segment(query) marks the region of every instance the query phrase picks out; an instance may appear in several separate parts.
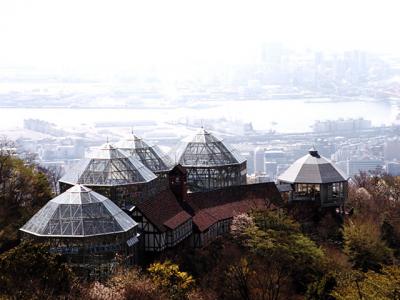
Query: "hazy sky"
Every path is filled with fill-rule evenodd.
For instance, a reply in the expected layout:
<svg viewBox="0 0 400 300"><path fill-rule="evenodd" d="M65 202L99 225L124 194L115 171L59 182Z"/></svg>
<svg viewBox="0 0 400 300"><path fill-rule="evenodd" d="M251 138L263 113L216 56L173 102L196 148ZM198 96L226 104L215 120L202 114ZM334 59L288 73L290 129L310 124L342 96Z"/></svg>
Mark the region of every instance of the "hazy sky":
<svg viewBox="0 0 400 300"><path fill-rule="evenodd" d="M333 49L344 49L359 48L388 51L394 53L400 50L400 19L398 15L400 11L400 2L383 0L371 1L340 0L330 1L319 0L311 1L295 0L291 1L256 1L214 0L210 1L170 0L155 1L147 0L136 1L64 0L0 0L0 65L27 65L31 66L89 68L113 68L140 64L149 65L187 65L199 63L238 63L252 60L260 45L265 42L283 42L295 47L311 46L316 48Z"/></svg>

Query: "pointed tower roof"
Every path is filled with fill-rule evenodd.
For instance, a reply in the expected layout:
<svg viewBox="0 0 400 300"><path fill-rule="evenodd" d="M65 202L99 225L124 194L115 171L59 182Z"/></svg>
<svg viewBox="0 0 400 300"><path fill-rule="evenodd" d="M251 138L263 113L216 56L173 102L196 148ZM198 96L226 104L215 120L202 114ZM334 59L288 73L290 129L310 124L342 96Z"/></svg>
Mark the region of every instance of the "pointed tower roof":
<svg viewBox="0 0 400 300"><path fill-rule="evenodd" d="M20 230L24 232L38 236L57 237L87 237L101 235L115 234L129 231L138 224L109 199L101 195L82 185L76 185L51 200L28 221Z"/></svg>
<svg viewBox="0 0 400 300"><path fill-rule="evenodd" d="M291 183L305 183L318 184L338 182L347 181L347 177L344 172L334 165L331 161L324 157L319 155L318 151L314 147L309 150L309 153L296 161L281 175L278 178L278 180Z"/></svg>
<svg viewBox="0 0 400 300"><path fill-rule="evenodd" d="M169 156L162 151L158 146L151 146L145 141L141 138L137 136L132 133L131 137L125 140L123 140L115 144L116 147L128 153L138 160L153 172L166 171L173 169L173 163Z"/></svg>
<svg viewBox="0 0 400 300"><path fill-rule="evenodd" d="M184 166L218 166L235 164L239 164L245 162L245 159L240 155L238 151L209 132L202 128L193 135L183 140L178 147L175 153L176 157L176 162Z"/></svg>
<svg viewBox="0 0 400 300"><path fill-rule="evenodd" d="M71 184L80 183L90 185L121 185L148 182L158 178L155 174L135 158L124 152L116 148L110 144L106 143L93 152L88 155L88 157L82 160L73 168L66 173L59 181Z"/></svg>

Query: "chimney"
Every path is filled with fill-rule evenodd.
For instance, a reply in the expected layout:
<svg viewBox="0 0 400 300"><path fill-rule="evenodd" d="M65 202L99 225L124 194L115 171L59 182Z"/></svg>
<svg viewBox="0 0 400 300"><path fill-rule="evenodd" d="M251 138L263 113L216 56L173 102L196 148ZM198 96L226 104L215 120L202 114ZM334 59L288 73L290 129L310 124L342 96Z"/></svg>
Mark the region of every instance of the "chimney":
<svg viewBox="0 0 400 300"><path fill-rule="evenodd" d="M178 164L178 165L173 168L169 173L168 175L169 179L169 185L171 190L179 201L182 202L186 201L187 193L187 173L185 168Z"/></svg>

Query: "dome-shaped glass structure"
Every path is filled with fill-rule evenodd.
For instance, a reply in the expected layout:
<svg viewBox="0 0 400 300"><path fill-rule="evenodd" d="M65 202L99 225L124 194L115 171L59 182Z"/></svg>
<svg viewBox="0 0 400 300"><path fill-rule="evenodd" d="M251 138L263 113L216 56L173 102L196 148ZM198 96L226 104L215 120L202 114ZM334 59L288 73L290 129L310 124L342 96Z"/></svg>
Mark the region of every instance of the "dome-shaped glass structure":
<svg viewBox="0 0 400 300"><path fill-rule="evenodd" d="M157 176L139 161L111 145L107 143L103 145L95 151L89 154L89 157L84 159L74 168L70 170L62 177L60 181L73 184L78 183L88 185L118 185L140 183L152 181Z"/></svg>
<svg viewBox="0 0 400 300"><path fill-rule="evenodd" d="M310 148L309 153L296 161L284 172L278 177L278 183L283 184L291 184L292 190L288 201L313 201L317 202L323 206L339 206L344 203L347 197L347 175L337 167L330 161L324 157L320 156L317 150Z"/></svg>
<svg viewBox="0 0 400 300"><path fill-rule="evenodd" d="M237 150L227 144L204 129L200 129L194 136L184 139L173 154L175 157L176 163L180 164L186 168L188 172L188 186L191 191L201 191L214 189L228 186L246 184L246 160L239 154Z"/></svg>
<svg viewBox="0 0 400 300"><path fill-rule="evenodd" d="M136 245L138 241L137 230L137 223L109 199L82 185L76 185L51 200L41 209L20 229L26 237L41 242L46 242L50 244L50 251L65 254L72 267L77 268L79 273L84 276L99 277L110 273L116 264L116 254L122 255L125 263L130 265L135 261L136 251Z"/></svg>
<svg viewBox="0 0 400 300"><path fill-rule="evenodd" d="M88 155L88 157L80 161L59 180L61 192L66 190L75 184L84 184L114 201L120 206L131 205L138 201L141 201L144 196L155 193L159 185L156 175L139 161L137 159L107 143Z"/></svg>
<svg viewBox="0 0 400 300"><path fill-rule="evenodd" d="M82 185L76 185L51 200L28 221L20 230L37 236L56 237L85 237L110 234L116 234L129 231L136 226L136 222L134 221L114 203L107 198Z"/></svg>
<svg viewBox="0 0 400 300"><path fill-rule="evenodd" d="M167 154L163 153L163 152L159 147L155 145L151 146L141 138L133 134L131 138L121 141L115 144L116 148L120 149L128 153L138 160L149 169L155 173L166 172L170 171L173 167L174 164Z"/></svg>

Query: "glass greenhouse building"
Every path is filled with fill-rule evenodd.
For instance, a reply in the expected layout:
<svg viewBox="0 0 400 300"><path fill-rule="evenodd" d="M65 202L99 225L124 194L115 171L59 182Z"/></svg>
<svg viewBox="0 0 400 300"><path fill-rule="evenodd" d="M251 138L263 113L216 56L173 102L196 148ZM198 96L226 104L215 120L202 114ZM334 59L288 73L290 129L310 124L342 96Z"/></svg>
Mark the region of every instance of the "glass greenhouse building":
<svg viewBox="0 0 400 300"><path fill-rule="evenodd" d="M229 186L246 184L246 174L247 176L246 160L239 154L237 150L228 145L204 129L201 129L192 137L183 140L173 154L176 158L176 163L180 164L187 169L188 187L190 191L194 192L211 190Z"/></svg>
<svg viewBox="0 0 400 300"><path fill-rule="evenodd" d="M158 178L155 174L135 158L107 143L92 153L86 158L82 160L73 168L69 170L59 181L61 193L77 183L82 184L107 197L116 203L122 208L130 207L152 195L156 194L160 189L166 188L166 183Z"/></svg>
<svg viewBox="0 0 400 300"><path fill-rule="evenodd" d="M167 154L164 153L159 147L155 145L151 146L145 141L141 138L133 134L131 138L121 141L115 144L116 148L120 149L128 153L138 160L149 169L156 174L168 172L172 169L174 165L172 161Z"/></svg>
<svg viewBox="0 0 400 300"><path fill-rule="evenodd" d="M82 185L76 185L51 200L40 210L20 229L26 239L31 239L37 242L50 243L50 251L64 255L71 266L82 278L102 278L112 273L119 262L125 265L133 265L137 259L138 244L137 223L109 199Z"/></svg>

